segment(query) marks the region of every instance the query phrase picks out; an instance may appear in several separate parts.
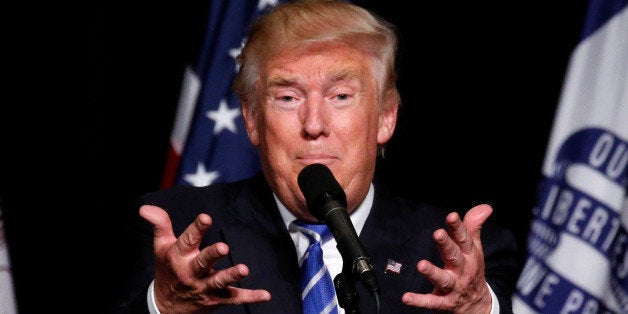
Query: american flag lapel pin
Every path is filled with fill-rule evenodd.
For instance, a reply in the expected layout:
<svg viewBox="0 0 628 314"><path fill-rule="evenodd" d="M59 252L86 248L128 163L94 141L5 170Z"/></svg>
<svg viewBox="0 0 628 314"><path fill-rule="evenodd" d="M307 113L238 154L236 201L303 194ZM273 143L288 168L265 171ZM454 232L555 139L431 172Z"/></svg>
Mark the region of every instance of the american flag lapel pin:
<svg viewBox="0 0 628 314"><path fill-rule="evenodd" d="M385 273L394 272L392 273L399 274L402 266L402 264L394 260L389 258L386 265Z"/></svg>

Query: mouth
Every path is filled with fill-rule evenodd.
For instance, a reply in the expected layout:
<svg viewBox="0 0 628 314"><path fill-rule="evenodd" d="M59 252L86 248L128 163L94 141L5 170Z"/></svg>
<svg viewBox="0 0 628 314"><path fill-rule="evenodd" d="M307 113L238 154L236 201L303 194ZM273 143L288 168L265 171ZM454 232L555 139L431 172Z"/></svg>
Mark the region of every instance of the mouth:
<svg viewBox="0 0 628 314"><path fill-rule="evenodd" d="M338 158L334 156L326 154L309 154L311 155L306 155L298 157L297 156L297 161L301 163L305 166L311 164L317 163L327 165L327 166L334 162L338 160Z"/></svg>

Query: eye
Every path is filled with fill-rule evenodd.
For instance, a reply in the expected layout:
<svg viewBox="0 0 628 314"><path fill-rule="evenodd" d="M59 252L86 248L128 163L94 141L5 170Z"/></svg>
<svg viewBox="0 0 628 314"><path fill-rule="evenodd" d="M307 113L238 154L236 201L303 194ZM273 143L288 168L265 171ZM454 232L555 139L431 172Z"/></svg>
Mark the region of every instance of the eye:
<svg viewBox="0 0 628 314"><path fill-rule="evenodd" d="M346 100L350 97L349 96L348 94L340 94L335 97L339 100Z"/></svg>
<svg viewBox="0 0 628 314"><path fill-rule="evenodd" d="M287 96L282 96L279 98L280 100L285 102L289 102L295 99L293 98L295 97L289 96L285 95Z"/></svg>
<svg viewBox="0 0 628 314"><path fill-rule="evenodd" d="M289 109L296 108L302 101L300 97L294 93L290 92L281 92L269 98L271 103L278 108Z"/></svg>

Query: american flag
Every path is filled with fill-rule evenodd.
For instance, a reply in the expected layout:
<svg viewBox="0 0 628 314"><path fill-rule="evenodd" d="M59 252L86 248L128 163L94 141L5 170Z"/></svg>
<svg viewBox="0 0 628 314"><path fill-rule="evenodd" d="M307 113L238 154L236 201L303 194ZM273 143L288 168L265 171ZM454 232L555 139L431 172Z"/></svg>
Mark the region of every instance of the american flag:
<svg viewBox="0 0 628 314"><path fill-rule="evenodd" d="M513 299L513 311L519 313L628 313L628 146L628 0L590 0L581 40L572 53L543 166L543 178L528 240L527 259L517 284L517 289Z"/></svg>
<svg viewBox="0 0 628 314"><path fill-rule="evenodd" d="M399 274L402 266L402 264L391 259L388 259L385 271L387 273L390 271L395 273L398 274Z"/></svg>
<svg viewBox="0 0 628 314"><path fill-rule="evenodd" d="M255 18L266 10L278 4L280 0L215 0L209 2L209 11L205 36L198 58L185 69L174 125L170 138L170 147L163 176L162 187L174 185L186 185L203 186L218 182L228 182L248 177L260 169L257 153L249 141L245 131L237 97L232 93L231 86L237 70L235 59L239 53L249 25Z"/></svg>

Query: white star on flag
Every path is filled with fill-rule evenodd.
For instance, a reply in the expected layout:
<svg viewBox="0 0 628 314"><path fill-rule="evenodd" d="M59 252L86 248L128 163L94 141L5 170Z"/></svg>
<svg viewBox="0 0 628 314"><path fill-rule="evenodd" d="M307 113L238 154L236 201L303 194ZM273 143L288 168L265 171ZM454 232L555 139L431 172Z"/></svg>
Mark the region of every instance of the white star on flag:
<svg viewBox="0 0 628 314"><path fill-rule="evenodd" d="M214 111L210 111L206 114L209 119L213 120L215 124L213 132L214 135L218 134L225 128L235 134L237 131L235 120L240 114L239 108L230 109L225 99L221 99L218 110Z"/></svg>
<svg viewBox="0 0 628 314"><path fill-rule="evenodd" d="M184 180L194 186L199 187L205 186L209 185L215 181L220 175L218 171L207 171L203 162L199 162L197 166L196 172L192 174L186 174Z"/></svg>
<svg viewBox="0 0 628 314"><path fill-rule="evenodd" d="M241 52L243 47L246 40L246 38L245 37L242 41L240 46L236 48L233 48L229 49L228 53L230 57L234 60L235 68L235 72L238 72L239 68L239 65L237 61L236 63L236 60L238 56Z"/></svg>
<svg viewBox="0 0 628 314"><path fill-rule="evenodd" d="M258 3L258 10L262 10L269 6L273 7L277 5L278 4L278 0L260 0Z"/></svg>

